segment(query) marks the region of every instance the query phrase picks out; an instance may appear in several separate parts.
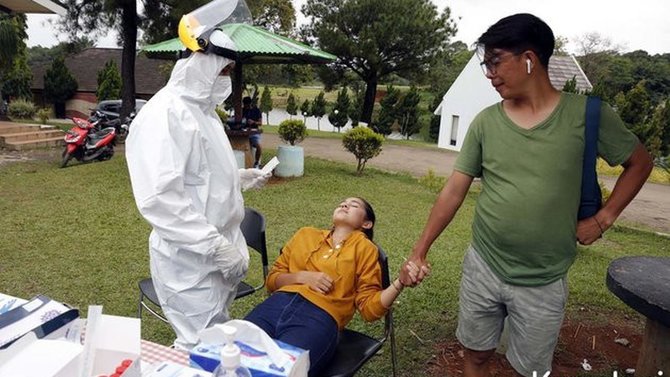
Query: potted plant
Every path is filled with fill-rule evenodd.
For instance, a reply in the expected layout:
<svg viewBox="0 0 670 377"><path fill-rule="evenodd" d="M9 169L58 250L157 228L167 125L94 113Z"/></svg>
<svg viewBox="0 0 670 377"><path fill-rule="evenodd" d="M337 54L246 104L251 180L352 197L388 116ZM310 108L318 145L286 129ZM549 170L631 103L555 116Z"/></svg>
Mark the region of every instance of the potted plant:
<svg viewBox="0 0 670 377"><path fill-rule="evenodd" d="M278 133L281 140L290 145L278 145L277 156L280 163L275 170L275 175L282 177L296 177L304 175L304 151L302 147L295 145L302 141L307 135L307 130L303 120L293 120L289 119L281 122L279 126Z"/></svg>

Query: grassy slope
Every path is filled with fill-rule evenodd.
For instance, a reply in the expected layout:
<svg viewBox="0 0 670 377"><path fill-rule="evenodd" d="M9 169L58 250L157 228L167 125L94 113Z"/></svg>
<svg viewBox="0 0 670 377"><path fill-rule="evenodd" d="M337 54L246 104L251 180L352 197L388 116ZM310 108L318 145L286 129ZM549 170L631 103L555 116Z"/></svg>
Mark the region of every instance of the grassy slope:
<svg viewBox="0 0 670 377"><path fill-rule="evenodd" d="M102 304L106 313L133 317L137 312L138 281L149 275L147 244L149 228L135 208L123 156L116 156L108 162L74 166L57 170L55 161L14 164L0 167L0 225L3 234L0 244L0 292L27 298L40 293L81 308L84 316L88 304ZM271 261L276 257L278 248L301 226L329 227L332 210L341 198L352 195L363 196L371 201L377 213L376 239L388 253L393 275L421 231L435 197L433 192L409 177L367 170L363 177L355 177L353 166L307 158L305 177L270 185L262 190L245 193L246 202L266 215L268 227L268 243ZM470 227L476 194L472 192L446 233L437 240L430 255L434 274L419 288L407 291L400 297L395 314L401 375L412 375L431 357L433 342L453 338L457 313L457 297L461 259L470 237ZM604 284L605 271L610 260L625 255L670 255L670 246L666 239L644 233L613 229L597 245L580 250L577 262L570 272L570 309L586 306L605 312L612 310L633 313L628 308L608 292ZM143 337L168 345L172 340L171 328L146 315L143 321ZM386 376L390 370L389 352L386 350L360 373L364 376ZM239 317L264 298L262 293L235 302L232 315ZM251 279L258 281L258 261L254 260ZM351 326L372 331L357 318ZM425 342L420 342L410 330Z"/></svg>

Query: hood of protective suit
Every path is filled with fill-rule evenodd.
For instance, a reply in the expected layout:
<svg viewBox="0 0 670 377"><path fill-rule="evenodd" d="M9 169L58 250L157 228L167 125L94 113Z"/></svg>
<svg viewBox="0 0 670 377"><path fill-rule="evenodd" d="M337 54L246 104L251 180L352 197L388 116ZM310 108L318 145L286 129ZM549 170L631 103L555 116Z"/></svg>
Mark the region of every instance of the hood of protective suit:
<svg viewBox="0 0 670 377"><path fill-rule="evenodd" d="M218 76L224 67L232 63L232 60L213 54L195 53L187 58L178 60L173 70L170 78L166 87L173 91L185 100L196 103L203 110L213 110L214 107L222 102L229 96L233 88L229 85L220 85L229 80ZM224 90L228 93L218 93Z"/></svg>

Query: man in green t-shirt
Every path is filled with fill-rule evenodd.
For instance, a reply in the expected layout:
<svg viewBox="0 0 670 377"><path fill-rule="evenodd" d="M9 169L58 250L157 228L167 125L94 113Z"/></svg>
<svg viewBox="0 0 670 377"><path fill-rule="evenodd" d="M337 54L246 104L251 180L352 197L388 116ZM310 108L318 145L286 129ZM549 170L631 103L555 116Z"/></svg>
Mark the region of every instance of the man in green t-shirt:
<svg viewBox="0 0 670 377"><path fill-rule="evenodd" d="M497 346L507 316L509 343L506 356L515 370L523 376L544 375L550 369L567 298L566 274L575 257L576 241L587 246L600 238L635 196L652 170L652 161L649 154L608 105L602 105L597 153L611 165L622 165L624 169L607 201L595 216L577 221L584 150L585 96L559 92L553 87L548 76L548 62L554 48L553 32L546 23L531 14L518 14L498 20L477 40L483 72L504 100L483 110L472 122L453 173L434 204L427 223L408 260L427 268L426 256L431 245L454 217L475 177L481 177L482 191L478 199L472 228L473 238L464 260L459 299L459 322L456 336L466 349L464 371L466 377L488 375L487 362ZM407 273L400 273L403 284L413 285Z"/></svg>

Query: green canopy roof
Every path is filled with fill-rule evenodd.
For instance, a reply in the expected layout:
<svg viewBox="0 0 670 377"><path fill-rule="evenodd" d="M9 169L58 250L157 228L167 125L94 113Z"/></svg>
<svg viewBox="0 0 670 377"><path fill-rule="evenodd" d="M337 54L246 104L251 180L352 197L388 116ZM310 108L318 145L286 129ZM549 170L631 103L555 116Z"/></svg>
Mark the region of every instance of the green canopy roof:
<svg viewBox="0 0 670 377"><path fill-rule="evenodd" d="M236 61L247 64L274 64L278 63L299 64L324 64L334 61L337 57L333 55L306 45L286 37L280 36L261 28L246 24L221 24L220 29L230 37L235 44L238 51ZM174 57L174 54L185 49L179 38L169 40L148 46L140 49L151 56L164 57Z"/></svg>

